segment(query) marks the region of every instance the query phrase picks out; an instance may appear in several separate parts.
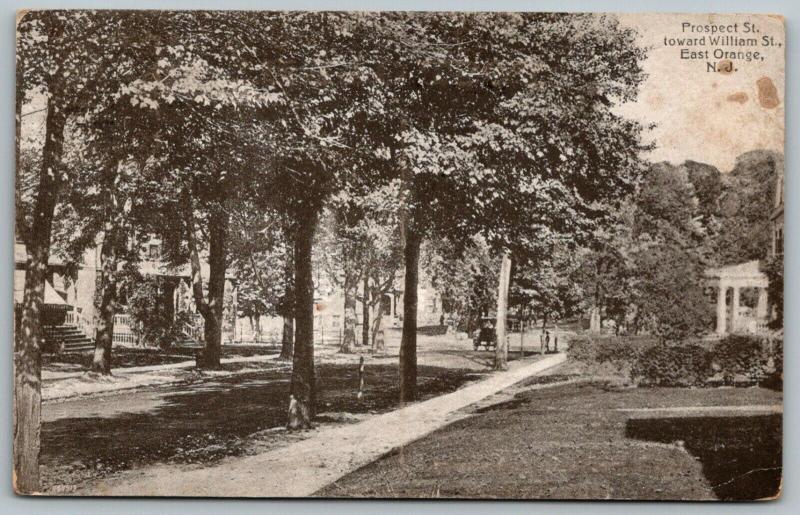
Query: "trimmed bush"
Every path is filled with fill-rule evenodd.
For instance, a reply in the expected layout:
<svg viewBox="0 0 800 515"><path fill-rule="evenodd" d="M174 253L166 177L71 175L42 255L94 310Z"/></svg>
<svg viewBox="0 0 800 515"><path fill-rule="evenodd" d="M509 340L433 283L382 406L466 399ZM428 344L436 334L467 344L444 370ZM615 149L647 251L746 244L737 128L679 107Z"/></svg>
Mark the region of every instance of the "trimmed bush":
<svg viewBox="0 0 800 515"><path fill-rule="evenodd" d="M714 376L721 375L724 384L734 384L736 378L744 376L751 383L768 383L779 388L782 381L783 357L783 339L751 335L732 335L713 343L700 341L665 344L650 336L602 336L596 337L580 336L570 340L569 351L570 360L588 365L587 373L601 375L616 375L628 377L634 382L642 386L703 386Z"/></svg>
<svg viewBox="0 0 800 515"><path fill-rule="evenodd" d="M725 384L733 384L736 376L745 376L753 383L761 381L772 375L782 375L783 361L783 344L782 339L751 335L731 335L715 343L712 353L713 367L720 372Z"/></svg>
<svg viewBox="0 0 800 515"><path fill-rule="evenodd" d="M585 336L578 336L570 338L569 342L568 357L570 361L579 362L587 364L595 362L597 355L597 345L592 338Z"/></svg>
<svg viewBox="0 0 800 515"><path fill-rule="evenodd" d="M649 349L659 344L658 339L652 336L628 336L624 337L609 337L598 340L596 359L601 363L610 363L621 368L626 366L630 366L634 363Z"/></svg>
<svg viewBox="0 0 800 515"><path fill-rule="evenodd" d="M783 339L777 337L772 339L769 346L772 365L766 378L762 384L767 387L777 390L782 390L783 380Z"/></svg>
<svg viewBox="0 0 800 515"><path fill-rule="evenodd" d="M570 339L568 352L570 360L585 363L609 363L619 366L629 365L636 361L643 352L653 346L658 344L658 338L651 336L598 336L594 337L580 336Z"/></svg>
<svg viewBox="0 0 800 515"><path fill-rule="evenodd" d="M697 344L677 344L675 345L660 345L652 347L643 352L631 370L632 379L642 386L703 386L712 374L711 361L711 356L707 349Z"/></svg>

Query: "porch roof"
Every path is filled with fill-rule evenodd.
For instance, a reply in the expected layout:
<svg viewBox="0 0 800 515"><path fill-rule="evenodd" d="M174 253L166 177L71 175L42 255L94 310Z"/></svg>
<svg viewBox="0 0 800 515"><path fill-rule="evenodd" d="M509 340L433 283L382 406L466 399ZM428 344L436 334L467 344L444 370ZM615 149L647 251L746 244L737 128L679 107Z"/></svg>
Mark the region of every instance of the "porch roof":
<svg viewBox="0 0 800 515"><path fill-rule="evenodd" d="M756 260L752 260L744 263L713 268L705 270L704 275L711 283L723 283L733 286L756 287L766 287L768 282L767 276L761 270L760 261Z"/></svg>
<svg viewBox="0 0 800 515"><path fill-rule="evenodd" d="M67 304L61 296L56 291L49 281L45 281L45 285L44 304L57 305L65 305ZM14 292L14 300L15 304L20 304L23 302L24 294L24 288L16 289L15 287Z"/></svg>

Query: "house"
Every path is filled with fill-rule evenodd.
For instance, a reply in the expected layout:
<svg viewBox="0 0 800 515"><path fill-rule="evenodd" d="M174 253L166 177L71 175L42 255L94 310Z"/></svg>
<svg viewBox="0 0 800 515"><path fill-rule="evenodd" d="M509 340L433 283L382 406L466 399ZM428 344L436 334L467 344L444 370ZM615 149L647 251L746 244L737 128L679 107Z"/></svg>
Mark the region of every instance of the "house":
<svg viewBox="0 0 800 515"><path fill-rule="evenodd" d="M316 341L338 340L341 336L344 317L344 296L341 288L334 285L323 276L315 277L314 329ZM237 324L239 339L245 341L271 340L279 341L283 327L281 317L262 316L258 322L239 319ZM428 325L440 325L443 315L441 297L427 280L422 279L418 292L417 322L420 327ZM382 312L382 324L384 328L401 328L403 319L404 299L403 291L396 288L384 295L380 305ZM363 321L363 306L360 301L356 303L357 335L359 342ZM394 284L403 284L403 277L401 272Z"/></svg>
<svg viewBox="0 0 800 515"><path fill-rule="evenodd" d="M45 313L57 313L61 315L46 315L43 321L46 328L46 335L55 336L70 334L73 345L67 345L66 350L84 350L91 345L94 331L93 320L95 313L94 299L97 279L100 268L100 244L85 251L76 271L71 274L68 265L55 255L51 256L48 265L48 274L45 292ZM163 308L174 313L179 310L187 310L194 314L194 327L187 327L187 336L194 337L202 334L202 320L196 310L189 285L191 277L189 264L173 268L160 259L160 240L153 238L143 247L139 271L144 276L158 276L164 278L161 290ZM14 295L15 307L22 303L28 255L24 243L15 242L15 262ZM119 313L115 318L113 341L118 344L138 344L137 338L131 327L130 317ZM236 282L231 275L226 281L226 296L232 299L232 305L225 308L236 311ZM228 329L227 339L235 341L237 324L233 323ZM201 274L208 279L209 269L208 263L201 263Z"/></svg>

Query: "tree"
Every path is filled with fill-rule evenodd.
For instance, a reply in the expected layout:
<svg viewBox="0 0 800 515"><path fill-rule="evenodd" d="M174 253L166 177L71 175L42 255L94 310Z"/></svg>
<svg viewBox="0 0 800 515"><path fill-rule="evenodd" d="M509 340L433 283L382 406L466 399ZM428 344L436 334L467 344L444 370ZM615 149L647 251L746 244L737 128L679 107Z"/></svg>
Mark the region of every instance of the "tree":
<svg viewBox="0 0 800 515"><path fill-rule="evenodd" d="M425 235L445 233L463 241L481 232L494 249L522 252L531 240L561 233L573 236L589 232L591 221L603 215L596 207L601 200L619 198L632 188L639 168L640 126L613 113L611 104L632 100L643 77L639 64L645 52L636 45L634 31L623 29L610 17L483 13L459 15L420 14L412 16L403 27L413 33L389 32L393 37L384 45L396 66L392 68L393 112L397 113L392 154L401 183L405 250L404 326L401 347L401 402L415 398L416 305L419 247ZM421 104L427 107L423 112L413 107ZM598 59L597 48L605 49Z"/></svg>
<svg viewBox="0 0 800 515"><path fill-rule="evenodd" d="M483 237L477 235L460 252L455 252L457 245L446 239L429 240L423 248L422 255L422 268L429 275L432 285L440 295L443 311L449 319L453 321L457 329L471 333L478 325L481 317L487 316L496 304L497 286L496 279L499 275L498 262L492 254L491 250Z"/></svg>
<svg viewBox="0 0 800 515"><path fill-rule="evenodd" d="M343 290L345 312L341 352L350 352L351 346L355 344L356 302L362 302L362 345L368 345L371 333L374 347L376 336L382 332L381 326L382 312L378 307L383 297L394 288L401 250L398 234L397 184L390 184L383 187L377 188L367 185L357 190L349 186L330 198L327 214L323 218L318 236L319 262L330 282ZM364 283L359 297L357 288L359 282ZM376 314L370 329L370 321L373 310Z"/></svg>
<svg viewBox="0 0 800 515"><path fill-rule="evenodd" d="M771 247L771 226L770 215L773 209L774 194L777 176L784 173L784 158L779 153L759 150L745 153L739 156L733 169L728 173L723 175L723 186L719 201L719 226L717 236L714 240L714 248L717 265L735 264L751 260L765 260Z"/></svg>
<svg viewBox="0 0 800 515"><path fill-rule="evenodd" d="M635 194L615 216L615 222L596 232L591 245L582 252L579 276L585 287L586 306L598 314L602 313L615 320L617 330L632 324L634 332L645 331L671 340L705 332L710 322L711 311L703 291L703 271L709 264L711 237L714 216L699 202L691 176L697 177L696 166L676 166L660 163L650 167L643 176ZM712 199L707 186L703 194Z"/></svg>
<svg viewBox="0 0 800 515"><path fill-rule="evenodd" d="M63 192L65 202L59 209L54 239L57 250L65 260L77 267L88 248L94 248L100 242L95 293L95 352L90 371L106 375L111 374L111 357L115 315L119 310L117 299L121 268L131 268L140 261L141 245L148 235L139 229L154 224L149 218L148 200L140 196L144 190L142 170L151 165L150 159L152 151L148 144L150 138L148 133L142 131L140 109L132 106L127 101L112 101L84 115L81 123L76 127L73 139L81 144L74 143L66 158L69 178Z"/></svg>
<svg viewBox="0 0 800 515"><path fill-rule="evenodd" d="M705 248L708 243L698 200L685 168L656 164L645 175L637 195L633 234L641 243L633 258L639 293L635 301L637 319L654 333L665 338L680 338L705 332L710 326L712 312L703 292L703 270L708 264L704 258L708 253Z"/></svg>
<svg viewBox="0 0 800 515"><path fill-rule="evenodd" d="M340 196L331 201L331 206L322 219L317 246L324 249L321 253L321 259L327 278L334 287L342 289L344 302L342 337L339 352L350 353L357 343L355 330L357 323L356 307L358 287L365 273L364 263L365 243L358 230L363 213L350 200L350 196Z"/></svg>
<svg viewBox="0 0 800 515"><path fill-rule="evenodd" d="M507 306L512 263L509 253L503 253L501 260L497 301L496 344L496 351L495 370L503 370L507 369L508 348L508 342L506 333L507 323Z"/></svg>
<svg viewBox="0 0 800 515"><path fill-rule="evenodd" d="M19 492L34 493L39 487L38 471L41 373L40 354L42 331L40 321L50 251L53 216L60 190L65 180L64 152L67 129L87 106L94 106L107 100L121 84L138 74L137 64L142 62L141 47L129 38L142 26L134 20L124 20L120 12L91 13L86 11L30 11L17 20L17 107L19 144L25 138L20 134L22 121L22 106L26 100L43 99L45 117L42 138L40 168L32 218L22 235L29 255L27 266L21 322L15 345L15 397L14 452L15 487Z"/></svg>
<svg viewBox="0 0 800 515"><path fill-rule="evenodd" d="M264 86L274 87L282 94L282 100L270 134L275 150L271 157L271 206L291 220L288 230L294 245L295 340L288 427L293 429L309 427L315 411L316 385L313 357L313 310L314 290L312 268L312 252L316 227L325 204L335 192L359 183L378 184L382 173L381 161L385 159L380 145L370 140L370 134L383 125L381 97L372 69L367 65L373 58L368 44L376 16L369 14L315 13L259 13L259 22L272 30L260 32L262 39L253 49L256 62L263 63L258 76L266 80ZM345 125L337 120L349 120Z"/></svg>
<svg viewBox="0 0 800 515"><path fill-rule="evenodd" d="M205 348L201 365L206 368L219 368L230 237L230 213L267 179L260 174L270 163L265 147L267 129L263 118L271 113L271 106L280 101L280 94L259 88L239 77L240 68L249 68L218 34L228 32L242 37L241 20L229 13L178 13L169 14L165 33L191 34L192 38L180 42L162 41L165 46L154 49L159 58L154 80L137 79L121 92L123 98L149 115L150 130L162 146L156 156L150 183L154 191L154 210L166 214L180 213L179 219L156 228L167 244L166 257L175 264L190 263L193 296L198 312L203 316ZM207 247L208 261L207 296L205 291L201 256ZM164 195L163 184L168 184L179 193L176 198Z"/></svg>
<svg viewBox="0 0 800 515"><path fill-rule="evenodd" d="M526 262L519 263L515 275L515 285L510 304L516 307L517 311L523 313L532 312L537 320L541 320L543 332L549 322L556 322L573 316L580 312L581 303L584 293L578 278L579 262L574 247L568 242L560 242L543 250L539 256Z"/></svg>

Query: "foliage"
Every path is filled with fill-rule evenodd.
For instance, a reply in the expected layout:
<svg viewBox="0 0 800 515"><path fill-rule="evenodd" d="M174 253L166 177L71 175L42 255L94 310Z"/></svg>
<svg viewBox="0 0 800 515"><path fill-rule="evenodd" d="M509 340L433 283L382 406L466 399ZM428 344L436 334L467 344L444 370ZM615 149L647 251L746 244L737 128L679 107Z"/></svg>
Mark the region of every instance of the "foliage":
<svg viewBox="0 0 800 515"><path fill-rule="evenodd" d="M680 344L664 344L654 346L648 349L638 358L631 371L632 376L640 385L651 386L676 386L680 387L693 386L704 386L707 380L711 375L711 357L707 349L700 345L688 343Z"/></svg>
<svg viewBox="0 0 800 515"><path fill-rule="evenodd" d="M770 355L775 349L770 347L772 342L765 338L759 336L743 335L730 335L716 342L712 350L712 359L715 369L719 370L725 384L732 384L737 375L746 375L752 382L756 382L766 377ZM782 367L782 355L781 362L778 366Z"/></svg>
<svg viewBox="0 0 800 515"><path fill-rule="evenodd" d="M661 162L651 167L643 176L635 194L617 213L612 222L596 232L594 242L583 253L578 277L587 285L584 289L584 309L599 307L605 316L615 320L617 328L638 334L643 332L673 340L701 334L711 327L713 312L703 290L703 273L711 253L710 241L707 236L713 229L714 216L706 216L699 202L691 176L701 185L704 198L713 196L713 186L702 183L697 167L674 166Z"/></svg>
<svg viewBox="0 0 800 515"><path fill-rule="evenodd" d="M775 152L756 150L739 155L733 170L724 175L724 188L719 201L719 235L714 242L719 265L733 264L756 259L762 260L766 259L771 245L771 225L770 218L774 205L775 188L777 176L784 173L784 160L782 155Z"/></svg>
<svg viewBox="0 0 800 515"><path fill-rule="evenodd" d="M284 220L276 213L262 210L250 203L242 203L239 208L231 212L231 223L230 240L228 244L229 266L237 278L239 316L251 318L288 314L291 310L287 294L291 289L291 273L287 274L287 268L291 269L291 258L292 250L284 229Z"/></svg>
<svg viewBox="0 0 800 515"><path fill-rule="evenodd" d="M488 315L496 304L498 264L484 239L476 235L459 253L458 246L448 239L430 240L422 248L421 265L430 279L432 285L440 295L443 313L454 323L458 330L471 332L482 315Z"/></svg>
<svg viewBox="0 0 800 515"><path fill-rule="evenodd" d="M608 364L614 373L625 376L629 374L631 369L642 355L649 349L659 344L659 340L651 336L579 336L569 339L569 359L578 362L589 365L596 364Z"/></svg>
<svg viewBox="0 0 800 515"><path fill-rule="evenodd" d="M159 300L162 296L164 278L156 276L146 276L129 279L126 284L127 296L127 304L126 311L132 320L132 329L145 345L154 346L165 349L170 347L183 336L183 331L191 319L191 314L186 311L179 311L174 314L174 318L163 306Z"/></svg>
<svg viewBox="0 0 800 515"><path fill-rule="evenodd" d="M533 313L535 317L544 321L551 320L562 320L576 315L579 311L581 300L583 296L582 285L576 278L580 263L571 246L563 243L551 245L534 253L530 252L517 262L513 275L514 279L509 303L517 309L524 320L528 312Z"/></svg>
<svg viewBox="0 0 800 515"><path fill-rule="evenodd" d="M737 376L746 376L751 383L781 377L783 364L782 339L743 335L731 335L711 345L703 342L689 340L667 344L652 336L615 336L601 337L579 336L569 340L569 360L591 366L608 364L612 373L630 378L633 382L642 386L704 386L718 373L725 384L732 384Z"/></svg>

